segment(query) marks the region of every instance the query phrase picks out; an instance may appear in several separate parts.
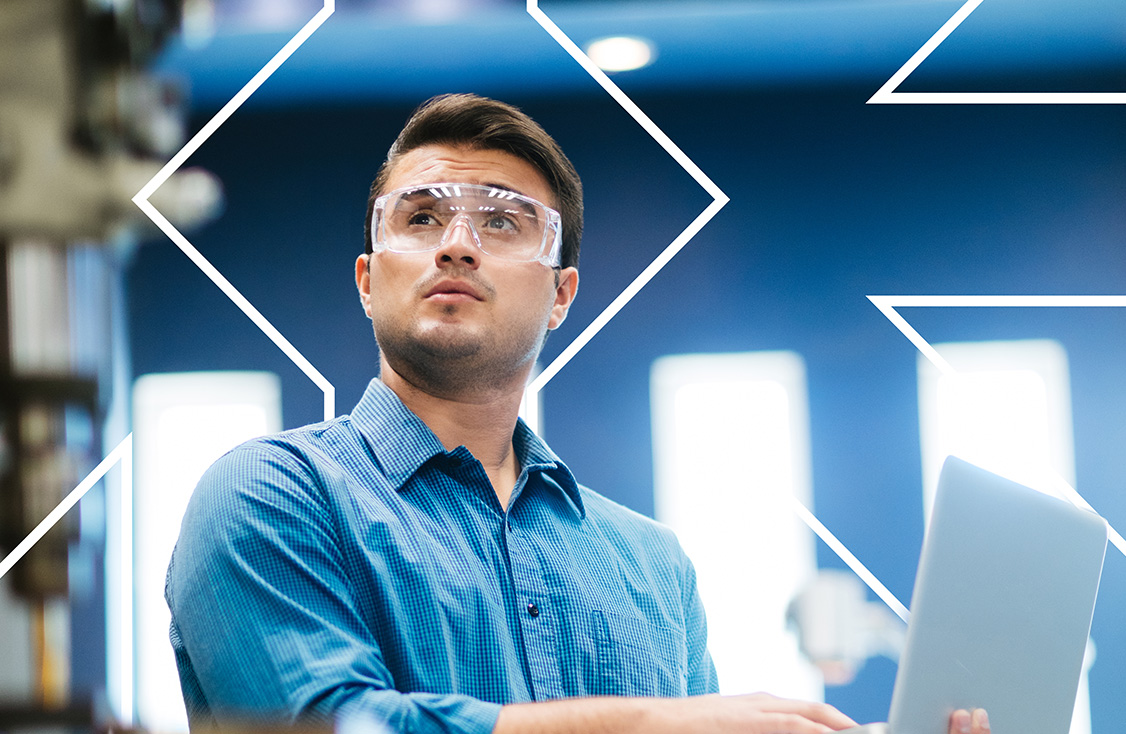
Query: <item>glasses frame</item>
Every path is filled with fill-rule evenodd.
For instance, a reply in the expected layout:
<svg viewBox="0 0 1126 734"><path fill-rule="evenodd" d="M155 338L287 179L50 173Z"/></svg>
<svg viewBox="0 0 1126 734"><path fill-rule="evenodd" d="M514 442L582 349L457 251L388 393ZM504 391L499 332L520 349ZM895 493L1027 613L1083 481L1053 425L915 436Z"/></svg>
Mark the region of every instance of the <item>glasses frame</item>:
<svg viewBox="0 0 1126 734"><path fill-rule="evenodd" d="M435 251L443 247L452 228L465 214L460 214L452 218L446 225L441 238L435 245L423 249L397 250L389 244L383 229L385 221L383 215L388 201L393 197L409 192L431 189L465 188L486 192L488 196L508 201L521 201L543 209L546 214L545 228L538 255L527 260L515 259L484 250L480 235L470 219L468 222L476 245L483 253L511 262L538 262L552 269L561 267L562 228L560 212L535 199L504 188L488 185L445 182L439 182L402 187L383 194L375 199L370 222L371 252L381 252L385 250L399 254L406 254Z"/></svg>

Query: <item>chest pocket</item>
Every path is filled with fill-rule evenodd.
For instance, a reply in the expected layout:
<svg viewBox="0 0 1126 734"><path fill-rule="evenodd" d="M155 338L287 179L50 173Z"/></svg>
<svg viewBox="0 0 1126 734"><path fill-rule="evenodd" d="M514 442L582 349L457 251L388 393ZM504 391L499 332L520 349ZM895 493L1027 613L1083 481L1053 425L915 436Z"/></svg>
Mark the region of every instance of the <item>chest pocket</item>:
<svg viewBox="0 0 1126 734"><path fill-rule="evenodd" d="M676 629L654 625L640 618L596 610L592 612L593 637L597 645L597 674L590 693L597 695L683 697L687 692L687 652L684 632Z"/></svg>

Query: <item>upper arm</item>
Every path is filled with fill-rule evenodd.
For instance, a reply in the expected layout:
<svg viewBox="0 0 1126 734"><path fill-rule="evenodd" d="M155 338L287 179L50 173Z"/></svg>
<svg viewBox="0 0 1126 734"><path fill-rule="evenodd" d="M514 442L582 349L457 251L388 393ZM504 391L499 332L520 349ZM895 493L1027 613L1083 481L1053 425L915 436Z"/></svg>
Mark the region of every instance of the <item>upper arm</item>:
<svg viewBox="0 0 1126 734"><path fill-rule="evenodd" d="M707 625L705 611L698 592L694 566L689 558L681 551L683 566L682 586L688 661L688 695L699 695L719 692L718 679L713 662L707 647Z"/></svg>
<svg viewBox="0 0 1126 734"><path fill-rule="evenodd" d="M339 711L356 710L372 714L398 731L490 731L499 707L459 695L409 694L397 691L375 636L357 600L344 556L337 518L325 494L324 477L297 456L269 444L235 449L206 472L191 500L169 571L167 595L182 657L216 721L249 718L274 721L329 720Z"/></svg>
<svg viewBox="0 0 1126 734"><path fill-rule="evenodd" d="M325 661L349 650L351 673L379 686L390 684L375 645L355 609L331 518L319 495L316 476L296 458L270 446L235 449L212 466L202 478L188 506L169 572L167 595L172 618L195 675L213 713L261 712L275 718L294 719L319 697L316 669Z"/></svg>

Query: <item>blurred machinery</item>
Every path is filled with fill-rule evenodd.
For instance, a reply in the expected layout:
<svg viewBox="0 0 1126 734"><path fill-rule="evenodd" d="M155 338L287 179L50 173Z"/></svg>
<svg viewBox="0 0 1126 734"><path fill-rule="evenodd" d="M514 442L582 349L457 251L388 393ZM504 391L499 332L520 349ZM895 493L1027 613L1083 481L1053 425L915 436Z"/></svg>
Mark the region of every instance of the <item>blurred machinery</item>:
<svg viewBox="0 0 1126 734"><path fill-rule="evenodd" d="M821 671L827 685L844 685L850 683L869 658L883 656L898 662L906 637L906 626L882 601L868 601L866 588L853 572L834 569L821 569L816 576L792 601L787 613L788 621L797 633L802 651Z"/></svg>
<svg viewBox="0 0 1126 734"><path fill-rule="evenodd" d="M0 309L0 556L9 552L67 495L101 457L101 428L110 397L113 360L115 293L124 256L146 226L156 231L130 199L184 143L184 123L180 91L143 71L169 35L179 29L182 0L0 0ZM68 556L73 557L79 539L74 511L41 539L9 572L12 589L32 605L38 699L46 706L65 704L68 692L65 653L70 644L48 625L48 605L68 594ZM176 226L187 227L215 216L222 198L218 182L206 171L190 170L175 174L152 201Z"/></svg>

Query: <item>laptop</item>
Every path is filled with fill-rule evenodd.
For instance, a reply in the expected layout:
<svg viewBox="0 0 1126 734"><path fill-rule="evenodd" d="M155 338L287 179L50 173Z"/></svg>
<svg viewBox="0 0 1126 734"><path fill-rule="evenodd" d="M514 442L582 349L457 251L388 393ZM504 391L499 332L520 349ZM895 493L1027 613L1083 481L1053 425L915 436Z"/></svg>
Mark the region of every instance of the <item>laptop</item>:
<svg viewBox="0 0 1126 734"><path fill-rule="evenodd" d="M916 577L905 648L901 656L887 724L872 724L845 731L896 734L947 734L949 715L956 709L986 708L993 731L999 734L1066 734L1069 729L1108 539L1107 523L1100 516L1003 478L951 456L943 466Z"/></svg>

